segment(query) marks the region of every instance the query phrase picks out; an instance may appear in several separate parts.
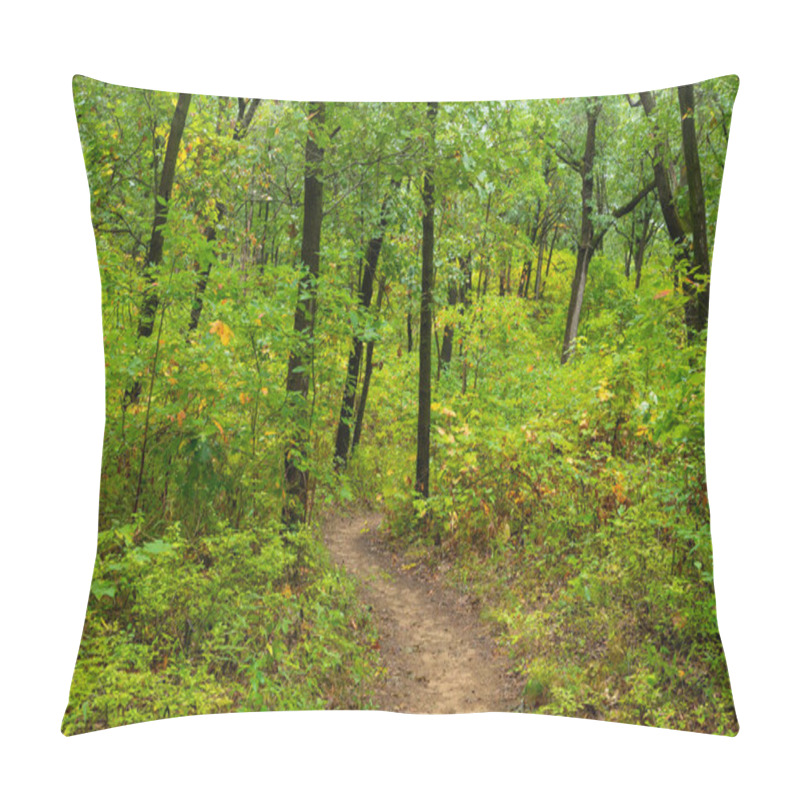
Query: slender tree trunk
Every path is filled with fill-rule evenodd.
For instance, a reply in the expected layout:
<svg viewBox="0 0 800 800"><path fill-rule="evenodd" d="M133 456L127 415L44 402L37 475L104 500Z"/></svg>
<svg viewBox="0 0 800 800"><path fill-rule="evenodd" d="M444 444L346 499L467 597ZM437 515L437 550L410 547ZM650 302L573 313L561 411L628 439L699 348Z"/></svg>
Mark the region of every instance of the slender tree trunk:
<svg viewBox="0 0 800 800"><path fill-rule="evenodd" d="M472 286L472 272L471 265L472 255L470 252L466 258L459 257L459 264L462 275L462 279L459 289L459 300L462 307L459 314L463 315L470 302L470 293ZM466 393L468 370L467 360L464 355L463 336L459 346L459 354L462 359L461 363L462 373L462 394Z"/></svg>
<svg viewBox="0 0 800 800"><path fill-rule="evenodd" d="M554 230L549 250L547 263L545 273L545 278L549 278L549 273L554 249L558 234L557 226Z"/></svg>
<svg viewBox="0 0 800 800"><path fill-rule="evenodd" d="M204 265L199 262L196 264L197 278L195 289L195 295L193 299L188 330L193 331L197 329L202 312L204 302L203 298L209 280L213 262L213 249L217 236L216 224L211 224L203 231L207 242L211 247L211 251L206 256L208 260ZM216 207L217 223L224 213L224 204L217 202Z"/></svg>
<svg viewBox="0 0 800 800"><path fill-rule="evenodd" d="M561 359L562 364L566 363L573 351L576 339L589 265L594 249L594 227L592 219L593 201L593 167L596 145L596 131L597 121L602 107L598 98L592 98L587 109L587 131L583 158L580 167L582 186L581 190L582 210L581 232L575 273L573 279Z"/></svg>
<svg viewBox="0 0 800 800"><path fill-rule="evenodd" d="M523 270L520 279L520 283L518 289L518 297L527 297L532 269L532 259L527 259L524 263ZM539 227L541 208L541 200L537 199L536 217L531 220L528 230L528 236L531 246L535 245L539 231Z"/></svg>
<svg viewBox="0 0 800 800"><path fill-rule="evenodd" d="M488 193L487 199L483 230L482 230L480 250L481 258L481 268L479 274L478 284L475 296L482 297L486 295L491 275L491 268L486 259L486 242L488 230L488 222L490 214L492 198L492 193ZM483 284L481 287L481 275L483 275Z"/></svg>
<svg viewBox="0 0 800 800"><path fill-rule="evenodd" d="M634 255L635 285L635 289L638 290L641 283L641 276L646 248L652 235L651 218L649 211L647 211L643 220L643 227L641 231L640 236L636 241L636 247Z"/></svg>
<svg viewBox="0 0 800 800"><path fill-rule="evenodd" d="M430 424L431 412L431 367L433 283L434 261L434 182L433 169L435 125L438 103L430 101L427 112L430 128L430 146L429 161L424 173L423 199L425 211L422 222L422 259L419 370L417 445L415 488L416 492L426 499L429 495Z"/></svg>
<svg viewBox="0 0 800 800"><path fill-rule="evenodd" d="M446 371L449 367L452 356L452 348L454 332L453 326L449 324L444 327L442 344L440 354L440 366ZM448 289L448 306L453 307L457 305L459 297L459 288L456 282L451 279Z"/></svg>
<svg viewBox="0 0 800 800"><path fill-rule="evenodd" d="M209 280L214 258L214 246L217 239L217 227L226 213L226 206L219 200L216 204L216 221L207 226L204 233L207 242L210 246L207 263L202 267L199 262L194 266L198 276L190 316L189 331L197 330L204 303L204 294ZM233 134L233 140L237 142L243 139L260 103L259 98L248 102L239 97L239 111L236 125ZM265 236L266 234L266 213L265 215Z"/></svg>
<svg viewBox="0 0 800 800"><path fill-rule="evenodd" d="M363 422L370 385L373 368L374 341L370 340L367 345L365 359L365 365L361 393L358 405L352 439L351 454L354 453L360 441L363 427ZM386 284L382 281L379 286L376 308L377 312L380 312L385 285Z"/></svg>
<svg viewBox="0 0 800 800"><path fill-rule="evenodd" d="M180 145L191 100L191 94L179 94L172 120L162 169L155 201L154 221L143 274L145 285L137 328L138 338L147 338L152 335L156 313L159 303L159 297L155 287L154 269L160 266L163 260L164 230L167 220L168 206L172 190ZM141 391L141 382L137 377L125 394L124 405L137 402Z"/></svg>
<svg viewBox="0 0 800 800"><path fill-rule="evenodd" d="M144 272L145 290L138 323L138 336L144 338L149 337L153 331L155 316L159 301L158 295L153 286L153 268L159 266L163 259L164 235L163 230L167 220L168 206L173 186L178 154L192 94L179 94L171 124L164 162L160 178L158 191L155 201L154 222Z"/></svg>
<svg viewBox="0 0 800 800"><path fill-rule="evenodd" d="M522 298L527 296L528 288L532 267L532 259L526 259L523 263L523 268L520 277L520 281L518 289L518 297Z"/></svg>
<svg viewBox="0 0 800 800"><path fill-rule="evenodd" d="M555 225L549 249L541 290L540 298L543 297L546 285L546 281L549 277L550 267L551 267L552 257L558 233L558 226Z"/></svg>
<svg viewBox="0 0 800 800"><path fill-rule="evenodd" d="M631 227L630 238L627 242L625 257L624 272L626 279L629 279L631 274L631 265L635 248L635 238L636 230L635 217L632 218Z"/></svg>
<svg viewBox="0 0 800 800"><path fill-rule="evenodd" d="M537 301L541 298L542 282L542 271L544 259L544 253L546 245L546 232L543 230L539 240L537 255L537 265L534 292L534 300ZM526 297L527 295L527 284L526 286Z"/></svg>
<svg viewBox="0 0 800 800"><path fill-rule="evenodd" d="M335 469L340 470L345 468L350 444L351 427L353 423L357 381L360 369L363 350L363 340L355 330L352 341L335 443L334 464ZM359 304L364 311L368 310L372 299L375 275L387 223L387 210L389 195L384 198L381 210L378 235L369 241L364 261L359 294ZM393 189L400 185L393 181Z"/></svg>
<svg viewBox="0 0 800 800"><path fill-rule="evenodd" d="M592 98L587 109L587 134L584 155L580 165L580 172L582 180L582 221L575 274L573 279L561 360L562 364L566 363L573 352L577 334L590 261L594 253L602 244L604 236L611 226L612 221L606 221L601 229L595 230L592 219L593 197L593 177L592 173L595 152L596 124L602 106L596 98ZM639 190L628 202L610 212L612 220L621 218L634 210L637 206L656 186L655 179Z"/></svg>
<svg viewBox="0 0 800 800"><path fill-rule="evenodd" d="M654 151L653 170L659 202L670 239L677 249L678 257L688 260L688 252L685 245L686 235L678 214L665 164L662 144L658 141L659 131L655 127L656 143ZM641 103L646 115L651 116L655 108L655 100L652 92L641 92L640 97Z"/></svg>
<svg viewBox="0 0 800 800"><path fill-rule="evenodd" d="M315 139L315 130L324 126L325 104L320 102L309 103L309 128L305 150L304 211L301 250L301 272L298 284L298 297L294 320L294 343L289 359L286 385L288 399L295 407L295 424L284 454L284 484L285 494L282 516L285 525L290 526L305 522L308 502L308 471L306 463L309 432L306 405L313 354L312 345L319 273L323 191L321 175L324 152Z"/></svg>
<svg viewBox="0 0 800 800"><path fill-rule="evenodd" d="M697 331L701 331L706 327L708 318L710 262L708 248L705 202L701 168L698 151L694 118L695 109L693 85L680 86L678 91L681 119L683 150L686 167L692 225L692 269L689 276L692 286L692 293L686 307L687 325ZM701 289L696 288L695 278L699 278Z"/></svg>

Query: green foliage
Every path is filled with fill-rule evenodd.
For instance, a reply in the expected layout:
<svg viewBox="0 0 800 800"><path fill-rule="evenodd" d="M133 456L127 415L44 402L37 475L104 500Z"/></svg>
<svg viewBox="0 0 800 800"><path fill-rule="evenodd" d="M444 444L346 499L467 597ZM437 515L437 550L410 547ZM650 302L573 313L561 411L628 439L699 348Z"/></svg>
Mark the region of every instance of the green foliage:
<svg viewBox="0 0 800 800"><path fill-rule="evenodd" d="M202 537L187 537L177 523L168 528L163 539L140 543L137 526L127 525L102 533L84 634L63 729L68 734L165 717L242 710L317 708L361 708L369 705L368 688L378 669L371 646L374 634L346 576L329 566L324 548L305 530L288 542L273 528L232 531L224 522Z"/></svg>
<svg viewBox="0 0 800 800"><path fill-rule="evenodd" d="M670 168L681 166L675 93L660 92L652 119L622 98L603 98L594 171L593 222L612 226L590 265L575 355L564 368L559 362L580 229L580 180L575 168L585 137L585 101L441 104L436 123L435 371L430 499L420 500L412 487L416 444L421 184L431 133L422 104L329 104L315 135L324 149L324 218L319 277L313 282L314 323L302 337L293 332L297 302L313 299L301 260L305 144L310 122L304 104L262 102L244 131L245 99L193 97L179 152L160 265L145 264L174 97L76 79L74 88L102 280L107 422L103 452L98 557L64 731L73 733L163 716L268 708L366 707L377 666L371 629L350 582L330 565L312 527L290 532L281 526L286 455L308 475L308 518L322 505L358 502L385 509L395 540L451 565L454 579L481 594L525 681L524 709L730 733L736 727L715 615L703 448L704 335L686 341L682 271L659 221L637 292L622 266L630 245L610 212L647 181L656 142ZM722 79L697 86L696 114L712 242L735 80ZM375 348L362 437L343 475L333 469L333 448L352 337ZM374 301L365 309L358 296L366 249L379 230L384 233ZM307 353L308 398L286 390L289 355ZM137 324L145 296L157 298L154 335L140 337ZM541 252L541 295L533 300L536 260ZM675 205L686 215L686 191L678 180ZM436 361L452 332L452 359ZM356 395L362 399L365 366L362 360Z"/></svg>
<svg viewBox="0 0 800 800"><path fill-rule="evenodd" d="M411 459L410 449L386 447L399 439L400 423L381 433L381 443L369 456L387 478L381 488L389 506L393 531L407 542L419 536L442 539L441 557L455 565L455 580L480 592L527 682L522 703L530 710L727 733L737 730L717 627L712 580L712 556L704 473L702 343L687 344L683 331L681 298L674 296L667 273L644 293L636 293L616 262L598 257L589 280L584 335L577 357L563 368L556 359L562 326L525 314L526 304L514 298L487 297L470 307L457 323L465 330L464 358L481 346L477 390L463 393L455 375L440 379L433 408L432 496L423 506L413 504L410 487L394 481L393 466ZM398 415L410 388L392 384L392 396L381 397ZM552 284L554 308L563 307L568 286L556 279ZM470 330L480 326L480 337L470 342Z"/></svg>

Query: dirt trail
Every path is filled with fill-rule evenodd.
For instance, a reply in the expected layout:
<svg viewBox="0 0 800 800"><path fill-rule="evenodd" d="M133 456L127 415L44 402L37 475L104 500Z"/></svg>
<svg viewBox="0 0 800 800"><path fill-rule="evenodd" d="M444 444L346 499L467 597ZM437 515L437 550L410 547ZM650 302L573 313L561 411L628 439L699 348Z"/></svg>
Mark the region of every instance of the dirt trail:
<svg viewBox="0 0 800 800"><path fill-rule="evenodd" d="M380 648L388 676L375 697L377 707L384 710L418 713L453 713L487 711L511 711L518 702L519 694L506 660L494 650L492 639L465 597L444 588L436 580L423 578L402 569L395 558L383 548L377 534L381 519L379 514L357 513L350 518L330 517L323 523L323 535L335 562L345 567L362 585L364 599L371 607L380 638Z"/></svg>

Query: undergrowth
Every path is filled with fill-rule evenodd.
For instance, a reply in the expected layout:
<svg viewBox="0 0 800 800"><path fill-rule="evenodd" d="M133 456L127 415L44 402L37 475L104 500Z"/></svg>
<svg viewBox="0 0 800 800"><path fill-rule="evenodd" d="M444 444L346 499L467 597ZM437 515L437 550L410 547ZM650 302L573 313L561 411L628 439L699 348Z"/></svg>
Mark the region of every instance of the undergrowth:
<svg viewBox="0 0 800 800"><path fill-rule="evenodd" d="M166 717L236 711L369 707L370 684L378 669L371 623L356 598L353 582L341 571L332 567L324 547L308 529L283 538L275 528L232 530L222 522L202 536L186 536L174 522L160 539L145 540L134 523L101 532L87 617L63 728L65 735Z"/></svg>

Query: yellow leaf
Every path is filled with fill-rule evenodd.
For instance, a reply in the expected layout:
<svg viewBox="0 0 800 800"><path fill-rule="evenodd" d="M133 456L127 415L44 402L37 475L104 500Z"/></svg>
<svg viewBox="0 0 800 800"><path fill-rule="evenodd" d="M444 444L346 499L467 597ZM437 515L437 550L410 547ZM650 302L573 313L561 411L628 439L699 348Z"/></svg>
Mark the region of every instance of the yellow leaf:
<svg viewBox="0 0 800 800"><path fill-rule="evenodd" d="M608 380L602 380L599 388L597 394L598 399L602 402L605 402L610 399L614 395L608 389Z"/></svg>
<svg viewBox="0 0 800 800"><path fill-rule="evenodd" d="M224 430L220 423L216 420L212 420L213 423L218 430L220 434L224 436Z"/></svg>
<svg viewBox="0 0 800 800"><path fill-rule="evenodd" d="M227 347L233 334L232 329L220 320L217 320L210 324L209 332L218 335L222 344Z"/></svg>

